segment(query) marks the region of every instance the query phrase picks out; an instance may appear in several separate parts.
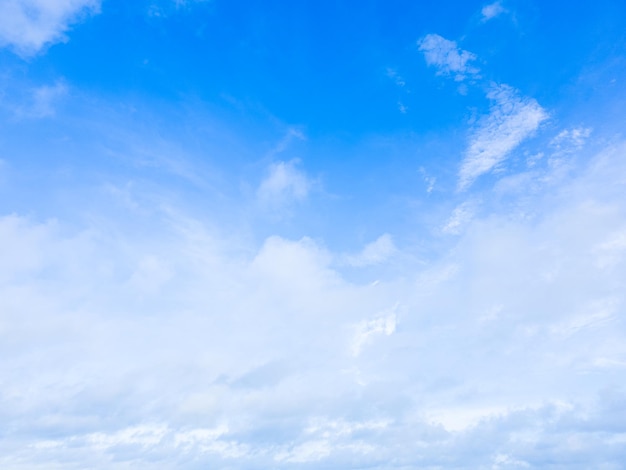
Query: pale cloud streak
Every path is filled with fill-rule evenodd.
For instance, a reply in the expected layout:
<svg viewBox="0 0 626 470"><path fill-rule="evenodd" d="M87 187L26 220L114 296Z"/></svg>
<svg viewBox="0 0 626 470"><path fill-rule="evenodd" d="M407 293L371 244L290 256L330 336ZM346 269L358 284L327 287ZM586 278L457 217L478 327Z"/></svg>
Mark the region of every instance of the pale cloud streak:
<svg viewBox="0 0 626 470"><path fill-rule="evenodd" d="M100 0L5 0L0 3L0 46L9 46L20 55L27 57L35 54L47 45L68 40L66 34L71 25L79 21L84 17L98 13L100 8Z"/></svg>
<svg viewBox="0 0 626 470"><path fill-rule="evenodd" d="M514 149L537 130L540 124L548 118L548 114L534 99L521 97L517 91L508 85L494 85L486 96L492 101L489 115L482 119L473 133L459 172L458 189L462 190L466 189L480 176L491 171L503 162Z"/></svg>
<svg viewBox="0 0 626 470"><path fill-rule="evenodd" d="M476 208L476 204L471 201L467 201L455 207L455 208L443 227L442 228L442 232L446 234L455 235L460 234L465 226L470 223L470 222L474 216Z"/></svg>

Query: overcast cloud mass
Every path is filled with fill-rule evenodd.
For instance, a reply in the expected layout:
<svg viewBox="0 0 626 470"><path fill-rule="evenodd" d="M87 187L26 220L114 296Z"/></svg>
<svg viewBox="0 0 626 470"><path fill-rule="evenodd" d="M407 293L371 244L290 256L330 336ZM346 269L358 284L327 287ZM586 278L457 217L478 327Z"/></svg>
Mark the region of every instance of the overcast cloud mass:
<svg viewBox="0 0 626 470"><path fill-rule="evenodd" d="M404 1L398 3L238 1L8 0L0 8L0 469L623 469L626 458L626 115L626 7L617 0L602 0L573 12L565 2L444 2L436 6Z"/></svg>

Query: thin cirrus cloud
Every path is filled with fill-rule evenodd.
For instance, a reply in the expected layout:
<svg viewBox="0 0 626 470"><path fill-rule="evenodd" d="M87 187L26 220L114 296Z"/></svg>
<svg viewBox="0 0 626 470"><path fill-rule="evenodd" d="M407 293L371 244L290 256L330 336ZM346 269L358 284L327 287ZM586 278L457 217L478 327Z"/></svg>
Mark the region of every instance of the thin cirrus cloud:
<svg viewBox="0 0 626 470"><path fill-rule="evenodd" d="M459 172L458 190L465 190L480 176L491 171L504 161L513 149L530 136L537 130L540 124L548 118L548 114L534 99L521 97L517 91L508 85L495 85L486 95L492 102L489 115L482 119L472 136Z"/></svg>
<svg viewBox="0 0 626 470"><path fill-rule="evenodd" d="M20 55L28 57L38 52L47 45L68 40L66 33L72 25L85 16L93 15L100 11L100 0L6 0L0 3L0 46L9 46Z"/></svg>
<svg viewBox="0 0 626 470"><path fill-rule="evenodd" d="M478 177L495 169L508 157L510 153L537 130L540 124L548 118L548 113L534 99L521 96L517 90L507 84L490 84L486 97L492 102L489 114L481 119L477 127L471 135L459 172L458 187L460 191L466 190ZM476 59L476 55L458 48L456 43L435 34L429 34L418 43L428 65L435 65L441 75L454 75L455 81L463 81L469 74L479 79L478 70L468 64Z"/></svg>

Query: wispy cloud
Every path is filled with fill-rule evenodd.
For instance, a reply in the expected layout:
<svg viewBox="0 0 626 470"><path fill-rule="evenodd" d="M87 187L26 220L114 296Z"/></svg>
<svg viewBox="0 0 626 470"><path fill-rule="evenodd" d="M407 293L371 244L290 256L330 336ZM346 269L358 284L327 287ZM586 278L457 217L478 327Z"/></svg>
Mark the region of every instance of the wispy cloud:
<svg viewBox="0 0 626 470"><path fill-rule="evenodd" d="M393 80L396 85L401 88L406 86L406 82L404 78L398 74L398 73L395 69L391 68L387 68L387 69L386 73L389 78Z"/></svg>
<svg viewBox="0 0 626 470"><path fill-rule="evenodd" d="M86 16L98 13L100 6L100 0L56 0L52 1L30 0L5 0L0 3L0 46L9 46L22 56L31 56L50 44L67 40L66 33L72 24Z"/></svg>
<svg viewBox="0 0 626 470"><path fill-rule="evenodd" d="M475 203L470 201L466 201L455 208L446 223L442 228L442 232L446 234L457 235L461 233L463 228L471 221L475 214Z"/></svg>
<svg viewBox="0 0 626 470"><path fill-rule="evenodd" d="M419 50L423 53L428 65L432 65L438 68L438 74L454 76L455 81L462 81L469 75L478 75L479 69L471 65L471 62L475 61L476 57L473 53L460 49L455 42L444 38L436 34L428 34L422 40L418 41Z"/></svg>
<svg viewBox="0 0 626 470"><path fill-rule="evenodd" d="M274 157L279 154L283 153L286 150L296 141L306 141L306 136L303 131L295 127L291 127L287 129L284 135L273 148L269 151L268 157Z"/></svg>
<svg viewBox="0 0 626 470"><path fill-rule="evenodd" d="M175 13L187 10L195 4L208 3L212 2L212 0L158 0L150 4L147 12L149 17L161 18L165 19Z"/></svg>
<svg viewBox="0 0 626 470"><path fill-rule="evenodd" d="M534 133L542 122L548 118L548 114L534 99L521 97L517 91L508 85L497 85L492 87L487 96L493 103L488 116L481 121L471 137L470 142L460 169L458 185L459 190L463 190L470 186L476 178L491 171L505 160L512 150Z"/></svg>
<svg viewBox="0 0 626 470"><path fill-rule="evenodd" d="M383 312L375 317L361 322L356 326L352 346L352 353L355 357L360 355L364 347L378 336L389 336L394 333L397 325L397 315L395 312L397 304L393 309Z"/></svg>
<svg viewBox="0 0 626 470"><path fill-rule="evenodd" d="M382 234L379 238L365 246L361 252L353 255L346 255L344 258L345 263L357 267L362 267L376 265L387 261L397 250L393 242L391 235L387 234Z"/></svg>
<svg viewBox="0 0 626 470"><path fill-rule="evenodd" d="M402 91L404 95L411 93L406 87L407 84L405 79L393 68L388 67L386 71L386 75L394 82L398 89ZM397 103L397 107L401 114L406 114L410 108L405 104L404 99L400 98Z"/></svg>
<svg viewBox="0 0 626 470"><path fill-rule="evenodd" d="M506 12L506 9L502 5L502 1L497 1L484 6L481 11L482 19L483 22L486 22Z"/></svg>
<svg viewBox="0 0 626 470"><path fill-rule="evenodd" d="M432 176L427 173L424 167L420 167L419 171L422 176L424 181L426 184L426 191L429 195L434 190L436 182L436 177Z"/></svg>
<svg viewBox="0 0 626 470"><path fill-rule="evenodd" d="M267 175L260 184L257 191L257 196L259 200L263 205L272 206L281 206L291 202L304 200L308 195L312 185L311 182L304 172L298 169L299 160L292 160L287 162L281 161L271 164L268 170Z"/></svg>
<svg viewBox="0 0 626 470"><path fill-rule="evenodd" d="M560 152L571 152L580 149L585 143L591 133L591 128L576 127L569 129L564 129L551 140L550 144Z"/></svg>
<svg viewBox="0 0 626 470"><path fill-rule="evenodd" d="M15 116L19 118L42 118L54 116L56 112L55 105L67 94L68 90L67 86L61 81L51 85L45 85L37 87L31 90L25 102L15 106L14 111Z"/></svg>

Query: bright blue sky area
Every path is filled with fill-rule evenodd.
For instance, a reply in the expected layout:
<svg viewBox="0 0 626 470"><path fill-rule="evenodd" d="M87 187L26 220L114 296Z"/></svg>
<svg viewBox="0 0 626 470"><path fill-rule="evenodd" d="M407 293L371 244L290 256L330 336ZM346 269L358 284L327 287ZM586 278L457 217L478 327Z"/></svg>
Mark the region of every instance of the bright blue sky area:
<svg viewBox="0 0 626 470"><path fill-rule="evenodd" d="M584 6L565 2L254 1L192 0L0 0L0 376L1 468L63 468L623 468L625 435L626 325L626 146L623 131L626 120L626 4L615 0L600 0Z"/></svg>

